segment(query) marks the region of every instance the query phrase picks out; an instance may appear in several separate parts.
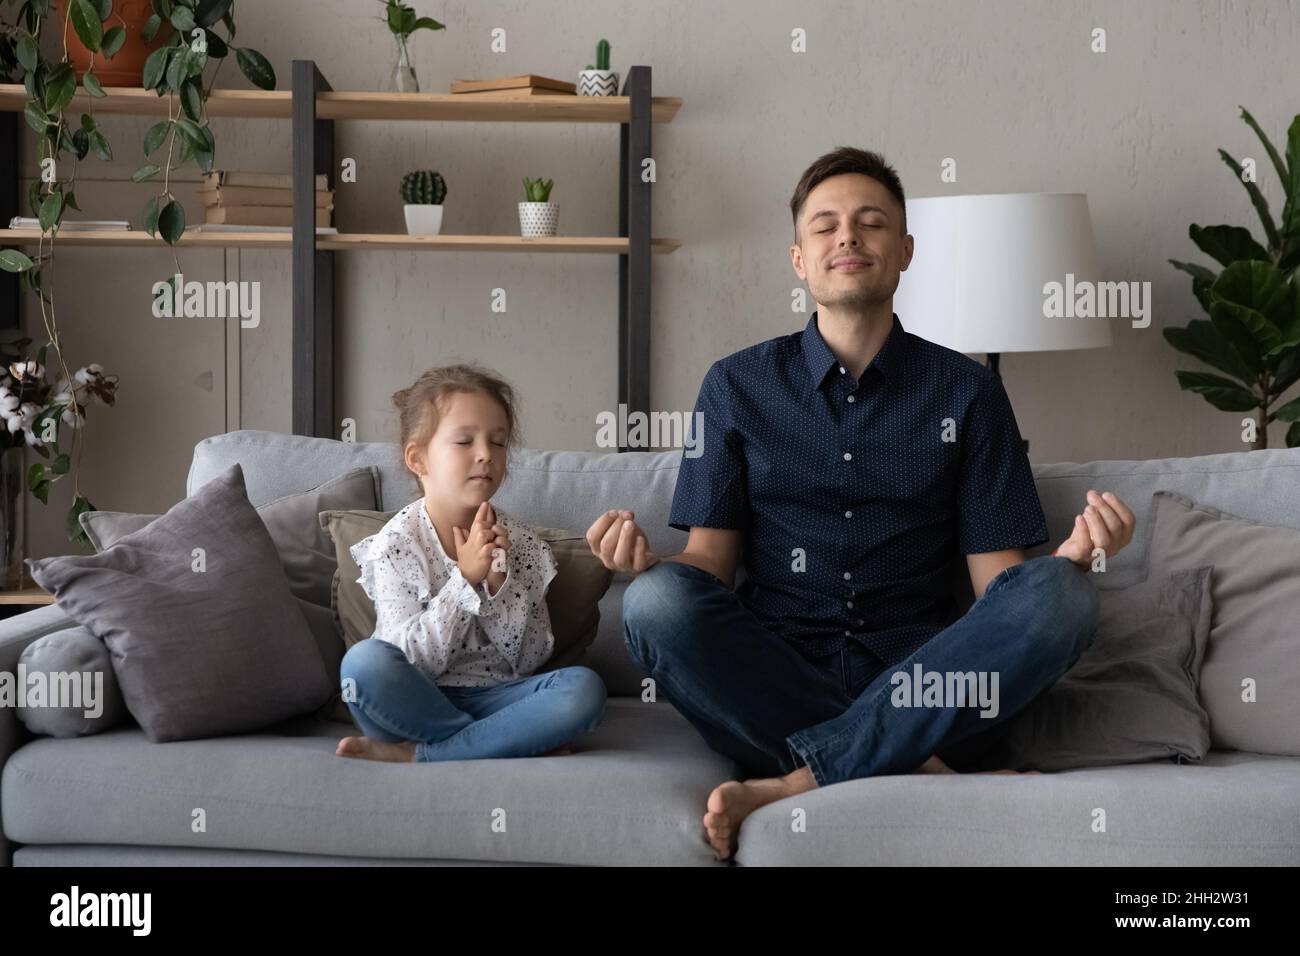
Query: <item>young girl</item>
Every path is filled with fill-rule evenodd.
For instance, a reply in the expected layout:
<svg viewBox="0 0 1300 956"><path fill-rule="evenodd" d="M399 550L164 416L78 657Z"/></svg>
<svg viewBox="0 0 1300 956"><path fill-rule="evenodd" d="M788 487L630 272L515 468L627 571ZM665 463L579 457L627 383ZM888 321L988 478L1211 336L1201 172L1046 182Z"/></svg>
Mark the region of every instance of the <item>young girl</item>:
<svg viewBox="0 0 1300 956"><path fill-rule="evenodd" d="M361 572L360 583L376 605L375 634L349 648L340 668L345 701L364 735L341 739L337 755L387 761L416 762L529 756L569 752L566 743L598 726L607 694L597 673L576 665L529 677L548 660L554 645L544 593L558 568L549 546L530 529L489 503L506 474L506 451L518 442L512 387L478 366L454 365L429 370L392 398L400 411L400 442L406 466L419 480L425 494L396 513L380 531L351 547Z"/></svg>

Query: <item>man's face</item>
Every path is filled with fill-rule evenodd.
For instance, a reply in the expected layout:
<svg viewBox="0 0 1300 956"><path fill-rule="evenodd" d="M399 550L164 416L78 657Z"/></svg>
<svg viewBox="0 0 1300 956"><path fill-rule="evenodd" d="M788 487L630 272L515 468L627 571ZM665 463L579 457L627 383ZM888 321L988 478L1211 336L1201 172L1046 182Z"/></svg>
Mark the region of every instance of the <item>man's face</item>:
<svg viewBox="0 0 1300 956"><path fill-rule="evenodd" d="M890 301L899 283L900 273L910 265L913 249L913 237L901 235L901 208L882 184L870 177L852 172L826 178L809 192L800 214L799 231L801 244L792 245L790 252L795 273L806 282L815 301L822 306L856 308Z"/></svg>

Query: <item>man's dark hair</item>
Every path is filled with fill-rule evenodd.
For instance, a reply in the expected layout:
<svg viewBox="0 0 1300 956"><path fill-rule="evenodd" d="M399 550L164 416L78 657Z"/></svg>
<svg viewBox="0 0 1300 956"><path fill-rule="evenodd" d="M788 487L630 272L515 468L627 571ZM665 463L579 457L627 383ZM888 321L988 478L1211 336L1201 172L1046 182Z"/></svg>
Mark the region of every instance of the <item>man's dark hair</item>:
<svg viewBox="0 0 1300 956"><path fill-rule="evenodd" d="M906 211L903 187L896 171L877 153L851 147L838 147L814 161L803 173L790 200L790 205L795 231L795 243L800 245L799 218L809 192L824 180L836 175L851 173L863 174L880 182L897 202L902 211L901 234L906 235Z"/></svg>

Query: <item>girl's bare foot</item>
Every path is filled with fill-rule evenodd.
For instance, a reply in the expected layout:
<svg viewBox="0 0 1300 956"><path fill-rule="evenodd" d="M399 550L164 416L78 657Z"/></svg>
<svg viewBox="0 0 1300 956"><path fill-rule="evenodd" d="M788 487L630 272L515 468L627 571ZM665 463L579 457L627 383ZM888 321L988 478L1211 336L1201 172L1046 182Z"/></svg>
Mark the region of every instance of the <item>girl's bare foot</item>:
<svg viewBox="0 0 1300 956"><path fill-rule="evenodd" d="M387 762L415 762L416 741L405 741L393 743L376 740L365 736L349 736L340 740L335 755Z"/></svg>

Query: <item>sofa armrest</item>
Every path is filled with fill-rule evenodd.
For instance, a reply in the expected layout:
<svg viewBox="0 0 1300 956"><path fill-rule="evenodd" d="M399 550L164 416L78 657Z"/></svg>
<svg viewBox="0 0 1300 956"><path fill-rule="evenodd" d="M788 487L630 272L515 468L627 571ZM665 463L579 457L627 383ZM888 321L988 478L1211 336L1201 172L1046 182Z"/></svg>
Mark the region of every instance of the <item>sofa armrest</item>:
<svg viewBox="0 0 1300 956"><path fill-rule="evenodd" d="M10 673L16 681L18 659L26 647L42 636L77 625L57 604L50 604L0 621L0 671ZM0 706L0 778L5 765L11 754L30 739L31 735L17 717L16 707ZM3 806L0 804L0 866L12 866L12 848L3 832Z"/></svg>

